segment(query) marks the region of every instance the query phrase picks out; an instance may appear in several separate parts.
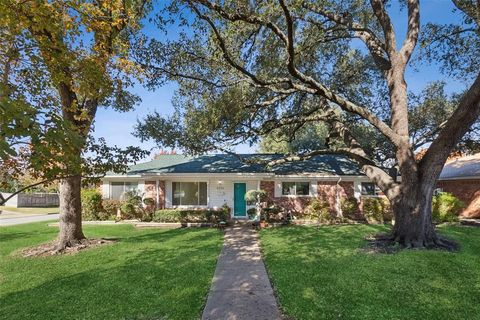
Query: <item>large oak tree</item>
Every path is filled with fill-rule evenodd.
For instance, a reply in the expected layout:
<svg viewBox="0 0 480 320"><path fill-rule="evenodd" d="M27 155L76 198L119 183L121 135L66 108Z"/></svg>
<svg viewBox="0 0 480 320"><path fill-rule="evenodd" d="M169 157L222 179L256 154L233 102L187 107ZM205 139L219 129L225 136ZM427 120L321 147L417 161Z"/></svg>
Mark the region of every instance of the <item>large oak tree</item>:
<svg viewBox="0 0 480 320"><path fill-rule="evenodd" d="M397 35L389 13L388 1L296 1L283 0L269 1L187 0L173 2L169 12L182 15L181 25L191 27L177 41L166 43L152 41L138 58L150 73L152 87L169 79L179 82L179 89L174 101L178 111L169 119L153 113L138 125L139 137L156 139L160 144L176 147L180 146L191 152L203 152L215 150L228 150L236 143L257 142L258 137L287 126L289 132L301 129L308 122L325 122L329 128L328 151L316 150L274 162L301 160L320 153L331 152L347 155L358 162L364 172L388 196L395 214L395 224L392 231L392 239L407 247L450 247L449 243L436 234L431 216L431 201L436 181L448 156L477 120L480 113L480 76L478 65L480 6L477 1L455 0L456 14L461 18L458 23L444 26L429 24L422 29L420 22L421 7L418 0L407 0L402 5L406 11L406 35ZM443 116L419 127L415 120L415 101L409 97L405 73L414 52L419 50L419 35L426 35L421 41L425 50L422 57L441 63L441 72L458 71L467 88L455 102L454 107L445 111ZM364 144L360 143L362 135L377 135L387 147L375 149L377 154L392 150L394 163L401 175L400 181L366 152ZM420 161L416 159L415 152L419 147L428 148ZM356 122L365 125L364 129L355 128Z"/></svg>

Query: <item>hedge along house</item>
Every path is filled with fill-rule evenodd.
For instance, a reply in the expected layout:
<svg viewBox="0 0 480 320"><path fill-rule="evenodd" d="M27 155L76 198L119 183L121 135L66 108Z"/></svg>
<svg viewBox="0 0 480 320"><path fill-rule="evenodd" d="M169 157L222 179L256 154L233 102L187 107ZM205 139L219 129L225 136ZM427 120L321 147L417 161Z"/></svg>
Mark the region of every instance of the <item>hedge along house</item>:
<svg viewBox="0 0 480 320"><path fill-rule="evenodd" d="M120 175L111 174L104 177L102 187L103 198L120 199L125 191L136 189L145 197L154 198L157 209L172 208L211 208L215 209L227 205L231 208L231 217L236 218L246 218L249 206L245 200L245 193L250 190L265 190L272 201L285 210L301 212L313 197L317 197L329 202L332 211L340 210L340 199L352 197L359 199L363 196L377 196L377 190L374 185L359 169L356 163L343 156L335 155L320 155L307 160L280 164L269 168L263 163L282 158L280 154L246 154L237 156L228 154L216 154L196 157L180 155L161 155L156 160L131 166L126 174ZM262 164L252 162L259 159Z"/></svg>
<svg viewBox="0 0 480 320"><path fill-rule="evenodd" d="M465 203L465 208L460 214L461 216L469 218L480 218L480 153L476 154L454 159L446 163L442 171L439 179L437 183L437 191L450 192Z"/></svg>

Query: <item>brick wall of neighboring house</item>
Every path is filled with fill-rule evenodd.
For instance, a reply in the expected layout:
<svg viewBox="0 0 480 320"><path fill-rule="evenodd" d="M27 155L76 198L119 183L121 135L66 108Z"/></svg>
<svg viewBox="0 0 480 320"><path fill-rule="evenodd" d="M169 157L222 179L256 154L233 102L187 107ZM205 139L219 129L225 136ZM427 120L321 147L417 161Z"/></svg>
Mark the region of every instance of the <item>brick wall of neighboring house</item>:
<svg viewBox="0 0 480 320"><path fill-rule="evenodd" d="M273 202L276 205L289 211L299 212L303 212L305 208L311 201L312 197L275 197L275 181L260 181L260 189L265 190L268 196ZM337 182L323 181L317 181L317 196L324 201L328 201L332 212L334 212L336 207L335 205L337 188ZM354 186L353 182L340 182L338 186L338 190L340 198L349 197L354 197Z"/></svg>
<svg viewBox="0 0 480 320"><path fill-rule="evenodd" d="M437 182L437 187L442 188L444 192L448 192L454 194L458 198L464 202L466 206L460 215L465 217L474 218L472 217L480 218L480 179L471 179L469 180L445 180Z"/></svg>

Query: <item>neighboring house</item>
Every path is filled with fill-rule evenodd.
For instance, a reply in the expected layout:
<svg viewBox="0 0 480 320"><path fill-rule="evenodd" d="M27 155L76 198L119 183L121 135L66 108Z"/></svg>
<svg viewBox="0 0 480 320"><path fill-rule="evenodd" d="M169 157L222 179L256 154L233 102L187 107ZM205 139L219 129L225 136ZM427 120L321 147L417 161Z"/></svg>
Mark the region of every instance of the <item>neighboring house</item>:
<svg viewBox="0 0 480 320"><path fill-rule="evenodd" d="M356 163L343 156L333 155L320 155L304 161L282 163L268 169L264 162L282 158L280 154L246 154L237 156L228 154L216 154L196 157L190 157L182 155L162 155L156 160L131 166L125 175L107 175L103 180L102 191L104 198L119 199L125 191L137 189L146 197L154 198L157 208L219 208L226 204L232 209L232 217L245 218L248 207L244 198L246 191L261 189L266 191L274 203L288 210L301 212L312 197L319 197L329 202L332 210L338 210L341 197L347 197L376 196L377 189L359 169ZM261 160L263 164L251 162L254 160Z"/></svg>
<svg viewBox="0 0 480 320"><path fill-rule="evenodd" d="M480 218L480 153L477 154L454 159L446 163L443 169L438 182L437 183L437 190L452 193L466 204L466 208L462 211L461 216L474 218L472 217Z"/></svg>

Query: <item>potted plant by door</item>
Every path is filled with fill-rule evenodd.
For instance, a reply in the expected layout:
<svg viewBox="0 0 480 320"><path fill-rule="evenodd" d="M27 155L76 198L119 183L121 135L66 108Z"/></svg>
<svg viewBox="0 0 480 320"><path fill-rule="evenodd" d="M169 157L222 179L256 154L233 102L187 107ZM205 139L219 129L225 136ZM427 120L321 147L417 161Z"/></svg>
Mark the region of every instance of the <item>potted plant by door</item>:
<svg viewBox="0 0 480 320"><path fill-rule="evenodd" d="M262 212L260 216L260 220L259 224L260 228L266 228L268 226L267 215L265 212Z"/></svg>
<svg viewBox="0 0 480 320"><path fill-rule="evenodd" d="M266 221L266 217L262 209L262 204L267 198L267 192L264 190L249 190L245 195L245 199L248 205L255 205L255 212L257 217L259 217L259 227L262 228L266 227L267 223Z"/></svg>

